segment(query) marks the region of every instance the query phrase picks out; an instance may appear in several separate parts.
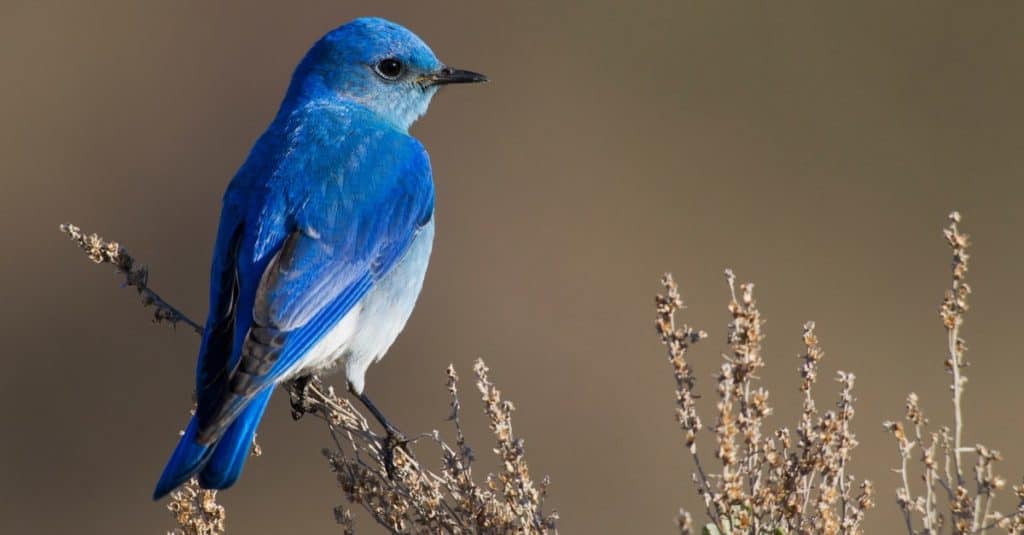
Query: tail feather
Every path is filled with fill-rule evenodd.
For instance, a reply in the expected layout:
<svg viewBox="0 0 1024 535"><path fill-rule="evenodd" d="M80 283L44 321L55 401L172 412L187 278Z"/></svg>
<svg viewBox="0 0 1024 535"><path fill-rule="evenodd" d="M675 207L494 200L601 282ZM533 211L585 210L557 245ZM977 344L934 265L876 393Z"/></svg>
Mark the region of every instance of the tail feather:
<svg viewBox="0 0 1024 535"><path fill-rule="evenodd" d="M165 496L190 478L205 465L213 451L212 447L199 444L195 441L198 428L197 419L193 417L170 458L154 490L153 499L157 500Z"/></svg>
<svg viewBox="0 0 1024 535"><path fill-rule="evenodd" d="M232 486L240 475L251 450L254 435L273 391L273 387L269 387L254 396L216 444L213 452L199 474L200 485L204 488L213 489L223 489Z"/></svg>
<svg viewBox="0 0 1024 535"><path fill-rule="evenodd" d="M250 451L254 435L273 391L272 386L256 394L239 414L220 438L210 445L202 445L197 442L198 428L197 418L193 417L170 458L157 484L153 494L154 500L158 500L165 496L192 477L199 473L200 487L211 489L223 489L231 486L239 477Z"/></svg>

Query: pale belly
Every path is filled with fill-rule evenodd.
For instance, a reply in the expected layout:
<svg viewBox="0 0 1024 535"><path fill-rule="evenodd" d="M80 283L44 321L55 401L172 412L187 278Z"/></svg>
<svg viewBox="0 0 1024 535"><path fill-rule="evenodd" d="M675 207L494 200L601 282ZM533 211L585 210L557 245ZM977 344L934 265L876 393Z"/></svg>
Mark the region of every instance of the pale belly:
<svg viewBox="0 0 1024 535"><path fill-rule="evenodd" d="M366 370L374 362L382 358L404 327L411 314L423 283L431 251L434 234L434 222L432 218L417 234L403 258L381 279L377 281L368 293L345 317L338 321L316 345L301 359L299 375L307 373L325 373L343 366L349 383L356 392L362 392Z"/></svg>

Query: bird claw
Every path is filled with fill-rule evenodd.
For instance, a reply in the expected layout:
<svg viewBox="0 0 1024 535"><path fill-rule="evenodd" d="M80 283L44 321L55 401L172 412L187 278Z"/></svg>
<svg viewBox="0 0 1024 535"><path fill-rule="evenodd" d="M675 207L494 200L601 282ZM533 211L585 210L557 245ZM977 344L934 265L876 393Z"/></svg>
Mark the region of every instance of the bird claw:
<svg viewBox="0 0 1024 535"><path fill-rule="evenodd" d="M404 435L396 429L390 428L383 440L381 453L383 458L385 470L390 480L396 480L397 468L395 464L395 450L400 449L411 459L416 460L408 446L410 442Z"/></svg>
<svg viewBox="0 0 1024 535"><path fill-rule="evenodd" d="M314 412L315 407L311 401L310 390L312 386L320 384L319 378L314 375L305 375L295 379L289 384L288 389L290 397L291 410L291 414L294 420L299 420L306 414Z"/></svg>
<svg viewBox="0 0 1024 535"><path fill-rule="evenodd" d="M350 392L358 398L384 428L386 435L382 441L380 455L389 479L395 480L397 472L394 453L396 448L402 449L409 459L416 461L407 445L411 442L393 425L386 418L364 392L360 392L349 383Z"/></svg>

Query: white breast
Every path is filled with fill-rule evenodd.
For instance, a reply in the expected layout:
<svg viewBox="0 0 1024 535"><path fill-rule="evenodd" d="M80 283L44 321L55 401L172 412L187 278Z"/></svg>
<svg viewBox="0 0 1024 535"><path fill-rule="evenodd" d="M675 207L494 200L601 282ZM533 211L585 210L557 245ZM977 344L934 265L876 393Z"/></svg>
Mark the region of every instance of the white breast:
<svg viewBox="0 0 1024 535"><path fill-rule="evenodd" d="M344 365L347 379L356 392L362 392L365 373L370 364L382 358L404 327L413 309L423 283L431 251L434 234L434 222L432 218L415 236L407 252L383 278L377 281L364 298L343 318L334 325L328 332L300 361L301 373L322 373Z"/></svg>

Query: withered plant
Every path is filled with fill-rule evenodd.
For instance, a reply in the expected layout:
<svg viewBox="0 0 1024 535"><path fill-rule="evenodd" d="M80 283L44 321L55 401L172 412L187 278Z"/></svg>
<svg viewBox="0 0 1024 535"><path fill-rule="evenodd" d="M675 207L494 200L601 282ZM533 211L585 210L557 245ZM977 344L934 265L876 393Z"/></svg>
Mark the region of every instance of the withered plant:
<svg viewBox="0 0 1024 535"><path fill-rule="evenodd" d="M918 395L912 392L907 397L905 418L901 421L884 422L884 426L896 439L901 465L895 472L900 475L900 485L897 489L897 503L903 515L908 534L938 534L948 527L952 534L986 533L996 529L1015 534L1024 533L1024 484L1012 486L1018 502L1016 510L1004 514L993 509L996 492L1004 488L1007 481L995 473L994 464L1002 459L1000 452L979 443L967 447L963 436L964 420L962 408L968 362L965 355L967 346L961 335L971 290L966 280L968 268L968 236L960 231L961 214L952 211L943 235L952 251L951 284L940 305L940 316L948 338L948 352L943 363L951 378L952 428L945 426L933 429L920 406ZM920 484L913 484L909 464L917 455ZM967 467L973 455L973 469Z"/></svg>
<svg viewBox="0 0 1024 535"><path fill-rule="evenodd" d="M868 480L858 483L846 469L857 442L850 426L854 414L853 399L854 374L839 372L837 378L842 387L836 409L819 414L812 392L824 353L815 334L813 321L804 325L800 372L803 403L801 417L794 429L766 430L766 418L772 413L766 389L758 385L758 371L766 365L763 350L763 321L755 302L752 283L740 284L738 293L734 273L725 271L730 295L727 335L729 354L723 354L715 391L717 399L714 425L707 431L714 436L717 471L711 472L699 453L697 441L704 427L697 409L696 377L690 352L707 334L686 324L676 325L675 313L685 308L676 283L669 273L661 279L666 293L657 296L656 329L668 351L676 382L676 418L684 435L684 443L695 464L693 482L705 505L706 523L701 522L703 534L860 534L865 512L873 506L873 486ZM692 533L695 527L691 514L681 508L678 521L681 533Z"/></svg>

